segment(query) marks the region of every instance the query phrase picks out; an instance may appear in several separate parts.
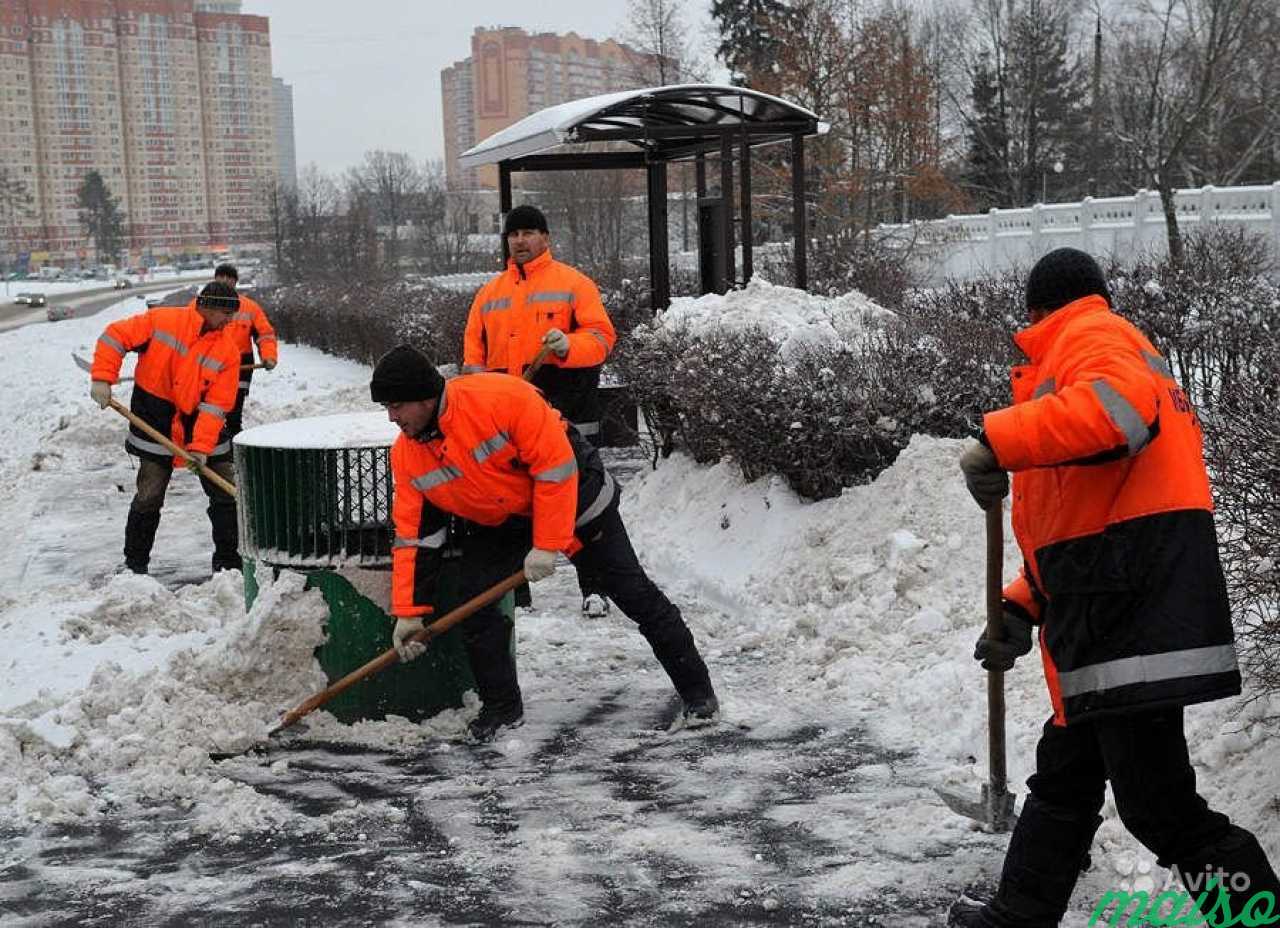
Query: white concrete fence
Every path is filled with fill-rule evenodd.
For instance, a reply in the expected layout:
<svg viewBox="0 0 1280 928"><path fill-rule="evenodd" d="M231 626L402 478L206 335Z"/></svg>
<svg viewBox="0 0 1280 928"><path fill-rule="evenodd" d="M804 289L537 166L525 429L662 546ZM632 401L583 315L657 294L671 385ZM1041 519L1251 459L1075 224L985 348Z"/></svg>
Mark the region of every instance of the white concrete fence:
<svg viewBox="0 0 1280 928"><path fill-rule="evenodd" d="M934 283L949 277L964 279L1018 267L1028 267L1043 253L1063 245L1079 248L1100 257L1114 255L1123 260L1140 254L1167 253L1167 233L1165 219L1158 192L1142 190L1129 197L1087 198L1082 202L1037 205L1018 209L992 209L986 214L949 216L945 219L879 227L881 233L904 241L914 237L924 277ZM1274 258L1280 259L1280 181L1269 185L1180 189L1174 194L1180 230L1185 234L1209 222L1237 225L1267 237Z"/></svg>

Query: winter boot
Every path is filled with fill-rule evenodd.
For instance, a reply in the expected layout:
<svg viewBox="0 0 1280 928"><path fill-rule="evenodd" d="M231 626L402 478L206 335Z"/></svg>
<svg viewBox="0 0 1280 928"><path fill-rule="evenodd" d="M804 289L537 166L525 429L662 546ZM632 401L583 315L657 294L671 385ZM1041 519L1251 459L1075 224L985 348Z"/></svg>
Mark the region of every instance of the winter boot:
<svg viewBox="0 0 1280 928"><path fill-rule="evenodd" d="M1192 898L1198 900L1203 896L1205 903L1200 914L1211 924L1226 924L1229 920L1240 916L1252 898L1261 892L1270 892L1273 899L1280 900L1280 881L1253 833L1232 824L1226 835L1212 845L1178 862L1179 874L1191 877L1203 877L1204 881L1193 890L1188 887L1187 891ZM1207 881L1214 878L1221 884L1221 889L1207 890Z"/></svg>
<svg viewBox="0 0 1280 928"><path fill-rule="evenodd" d="M588 618L601 618L607 616L610 611L610 602L606 597L598 593L590 593L585 596L582 603L582 614Z"/></svg>
<svg viewBox="0 0 1280 928"><path fill-rule="evenodd" d="M159 511L151 512L140 512L130 508L126 524L124 549L125 567L134 574L147 574L150 556L161 515Z"/></svg>
<svg viewBox="0 0 1280 928"><path fill-rule="evenodd" d="M709 686L704 690L700 690L682 697L684 702L683 715L686 727L696 727L711 724L719 718L719 701Z"/></svg>
<svg viewBox="0 0 1280 928"><path fill-rule="evenodd" d="M994 928L1050 928L1059 924L1066 910L1079 875L1088 862L1090 848L1101 818L1071 808L1052 806L1031 795L1024 803L1007 850L999 886L993 901L981 910L983 920L973 923Z"/></svg>
<svg viewBox="0 0 1280 928"><path fill-rule="evenodd" d="M222 493L211 498L207 511L211 526L211 534L215 549L211 565L213 572L242 569L242 559L238 552L238 529L236 507L233 500Z"/></svg>
<svg viewBox="0 0 1280 928"><path fill-rule="evenodd" d="M487 702L483 705L479 714L467 725L467 740L474 744L492 743L502 731L520 727L523 723L523 706L518 702L514 704L492 707Z"/></svg>

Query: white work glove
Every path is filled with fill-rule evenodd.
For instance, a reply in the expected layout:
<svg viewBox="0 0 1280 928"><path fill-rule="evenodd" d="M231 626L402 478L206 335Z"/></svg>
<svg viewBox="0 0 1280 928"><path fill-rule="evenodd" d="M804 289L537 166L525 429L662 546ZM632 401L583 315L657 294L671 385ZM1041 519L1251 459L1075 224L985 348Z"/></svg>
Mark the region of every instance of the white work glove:
<svg viewBox="0 0 1280 928"><path fill-rule="evenodd" d="M526 556L523 569L527 582L533 583L551 576L556 568L557 552L534 547Z"/></svg>
<svg viewBox="0 0 1280 928"><path fill-rule="evenodd" d="M277 365L277 361L273 359L264 359L262 363L265 370L270 371L274 369Z"/></svg>
<svg viewBox="0 0 1280 928"><path fill-rule="evenodd" d="M393 645L400 658L401 662L409 662L423 655L428 648L424 642L407 640L414 634L423 630L424 624L422 618L398 618L393 633Z"/></svg>
<svg viewBox="0 0 1280 928"><path fill-rule="evenodd" d="M563 331L557 328L552 328L544 335L543 344L550 348L556 355L562 358L568 355L570 345L568 337Z"/></svg>
<svg viewBox="0 0 1280 928"><path fill-rule="evenodd" d="M968 488L974 499L982 509L987 510L999 505L1001 501L1009 492L1010 483L1008 474L999 464L992 450L980 441L972 441L961 456L959 464Z"/></svg>
<svg viewBox="0 0 1280 928"><path fill-rule="evenodd" d="M105 409L109 404L112 397L112 385L104 381L95 380L91 382L90 396L99 407Z"/></svg>
<svg viewBox="0 0 1280 928"><path fill-rule="evenodd" d="M201 467L207 466L208 454L203 452L189 451L187 453L189 460L186 465L188 469L195 473L199 473Z"/></svg>

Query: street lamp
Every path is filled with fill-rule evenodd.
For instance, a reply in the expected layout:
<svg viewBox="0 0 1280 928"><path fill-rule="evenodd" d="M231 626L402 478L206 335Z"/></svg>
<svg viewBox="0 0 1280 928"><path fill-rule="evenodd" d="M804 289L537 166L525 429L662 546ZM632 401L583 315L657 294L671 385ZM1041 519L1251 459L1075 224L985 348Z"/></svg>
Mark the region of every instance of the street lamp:
<svg viewBox="0 0 1280 928"><path fill-rule="evenodd" d="M1042 170L1042 190L1041 203L1047 203L1047 176L1048 170ZM1064 170L1064 163L1059 159L1052 164L1052 172L1059 176Z"/></svg>

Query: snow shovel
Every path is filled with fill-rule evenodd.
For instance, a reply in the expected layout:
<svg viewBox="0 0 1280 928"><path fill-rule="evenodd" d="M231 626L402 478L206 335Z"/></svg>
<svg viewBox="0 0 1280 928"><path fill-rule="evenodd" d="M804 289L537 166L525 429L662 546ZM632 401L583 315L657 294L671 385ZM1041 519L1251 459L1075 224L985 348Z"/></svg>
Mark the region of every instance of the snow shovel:
<svg viewBox="0 0 1280 928"><path fill-rule="evenodd" d="M533 377L551 352L551 348L545 344L540 349L524 372L522 376L525 381L531 381Z"/></svg>
<svg viewBox="0 0 1280 928"><path fill-rule="evenodd" d="M1016 796L1007 789L1004 685L1002 672L989 671L987 680L989 777L977 799L952 791L939 788L935 791L953 811L976 821L989 831L998 833L1010 830L1016 821L1014 809ZM986 511L986 636L994 640L1003 637L1003 506L995 505Z"/></svg>
<svg viewBox="0 0 1280 928"><path fill-rule="evenodd" d="M340 679L321 692L315 694L293 709L285 713L268 731L268 739L273 737L360 681L389 667L399 661L399 654L392 648ZM410 637L410 641L425 643L449 630L483 607L499 599L509 591L525 582L525 576L522 570L511 575L450 611ZM216 762L242 753L209 754Z"/></svg>
<svg viewBox="0 0 1280 928"><path fill-rule="evenodd" d="M73 352L72 356L74 361L78 367L87 372L91 372L92 368L91 362ZM252 364L245 364L240 366L240 371L261 369L266 365L259 362ZM118 378L120 383L133 380L132 376Z"/></svg>
<svg viewBox="0 0 1280 928"><path fill-rule="evenodd" d="M174 443L170 439L112 397L109 401L109 406L121 414L133 424L160 443L173 454L183 460L189 466L194 465L202 475L233 498L238 499L237 487L228 481L207 465L198 463L189 453Z"/></svg>

